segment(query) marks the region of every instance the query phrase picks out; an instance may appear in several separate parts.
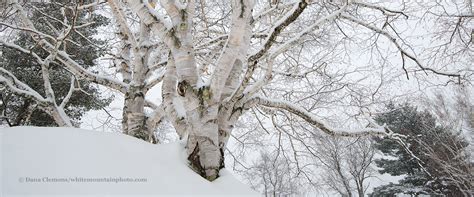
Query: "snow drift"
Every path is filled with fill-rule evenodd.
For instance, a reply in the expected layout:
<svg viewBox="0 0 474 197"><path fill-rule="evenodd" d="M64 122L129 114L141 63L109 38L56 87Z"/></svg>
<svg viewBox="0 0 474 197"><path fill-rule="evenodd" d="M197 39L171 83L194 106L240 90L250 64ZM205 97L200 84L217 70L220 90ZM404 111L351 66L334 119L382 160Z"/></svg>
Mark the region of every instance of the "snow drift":
<svg viewBox="0 0 474 197"><path fill-rule="evenodd" d="M226 170L221 171L221 177L211 183L197 175L187 166L184 149L182 143L176 143L160 145L153 145L126 135L115 133L97 132L71 128L51 128L18 127L14 128L0 128L1 178L0 196L50 196L54 195L67 196L102 196L106 195L135 196L168 196L172 195L213 196L258 196L258 194L237 180Z"/></svg>

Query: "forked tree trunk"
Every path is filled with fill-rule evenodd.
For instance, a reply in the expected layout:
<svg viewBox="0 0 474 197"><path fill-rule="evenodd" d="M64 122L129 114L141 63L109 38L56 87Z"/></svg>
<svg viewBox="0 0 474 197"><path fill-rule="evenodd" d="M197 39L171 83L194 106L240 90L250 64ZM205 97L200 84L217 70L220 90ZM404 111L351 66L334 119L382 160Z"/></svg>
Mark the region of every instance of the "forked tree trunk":
<svg viewBox="0 0 474 197"><path fill-rule="evenodd" d="M159 35L170 50L166 68L167 70L163 82L163 100L165 104L163 107L167 117L172 123L180 137L187 137L187 152L190 165L195 171L205 178L211 181L218 177L220 169L224 167L224 159L223 154L232 124L242 114L242 109L235 116L232 108L236 105L223 107L225 97L232 93L239 84L239 77L231 77L230 73L234 67L240 70L247 57L252 29L250 25L254 0L232 0L232 26L226 46L216 61L216 65L220 65L211 77L210 84L203 86L200 75L197 69L197 63L194 48L193 32L194 2L190 0L183 9L167 1L161 1L163 7L170 16L171 24L150 13L150 9L154 6L138 1L127 0L133 12L137 13L141 19L143 28L153 29L157 35ZM138 105L143 106L143 95L137 96L134 92L126 96L127 114L132 114L126 116L128 134L140 138L144 135L138 131L147 131L146 127L140 128L140 124L146 126L146 120L142 118L143 112L138 109ZM148 65L145 58L135 55L132 84L141 84L133 81L141 78L145 72L144 65ZM149 35L140 34L141 41ZM133 35L128 33L127 29L123 29L129 38ZM134 45L134 39L130 39L130 43ZM226 109L220 114L221 107ZM240 76L241 71L236 75ZM138 54L135 50L134 54Z"/></svg>
<svg viewBox="0 0 474 197"><path fill-rule="evenodd" d="M219 147L218 116L219 103L211 103L211 93L208 86L197 88L192 87L185 82L187 81L183 81L178 84L178 93L183 102L188 105L186 114L189 126L187 144L186 148L189 162L192 169L205 178L211 181L218 178L219 171L223 166L223 154ZM179 131L179 133L184 133L187 131Z"/></svg>
<svg viewBox="0 0 474 197"><path fill-rule="evenodd" d="M144 92L143 88L131 86L130 91L125 94L125 98L123 111L122 116L122 131L126 134L143 140L154 144L158 143L158 139L155 137L154 132L157 126L161 121L161 116L157 115L147 116L144 111L145 105Z"/></svg>
<svg viewBox="0 0 474 197"><path fill-rule="evenodd" d="M123 121L123 131L127 134L149 142L156 143L156 140L153 138L152 131L155 127L149 128L147 120L148 118L144 112L145 104L145 95L147 91L146 85L147 73L149 70L149 63L148 61L150 53L149 46L150 28L143 23L140 23L140 38L138 43L136 43L135 39L127 38L133 41L128 40L124 44L124 50L122 50L122 55L128 60L131 51L135 58L134 60L128 63L134 65L132 71L128 68L122 69L122 75L124 75L124 82L130 82L129 88L125 95ZM122 11L120 10L116 10L117 14L120 15ZM120 62L126 67L128 67L126 62ZM132 35L129 31L127 34L131 36ZM116 5L111 1L114 6Z"/></svg>

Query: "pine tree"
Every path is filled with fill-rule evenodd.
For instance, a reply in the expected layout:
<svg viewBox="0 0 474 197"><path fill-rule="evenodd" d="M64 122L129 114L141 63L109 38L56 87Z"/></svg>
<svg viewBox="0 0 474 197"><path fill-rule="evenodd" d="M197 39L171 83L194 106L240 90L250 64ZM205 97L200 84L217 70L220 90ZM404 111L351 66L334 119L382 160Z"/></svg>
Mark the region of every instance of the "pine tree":
<svg viewBox="0 0 474 197"><path fill-rule="evenodd" d="M68 42L60 47L70 54L75 54L71 57L76 60L85 68L96 66L96 59L103 54L102 50L97 47L105 42L93 37L97 32L97 28L109 23L105 17L95 13L92 10L88 13L77 15L76 24L90 24L85 27L75 29L75 31L71 31L70 36L74 42ZM38 108L33 100L13 93L7 89L1 90L0 99L0 112L3 117L3 121L0 120L0 124L8 124L8 126L35 125L36 126L56 126L55 122L49 115ZM11 72L20 80L26 83L31 87L40 93L44 93L43 80L41 76L41 67L33 57L7 47L0 47L1 51L0 62L0 66ZM109 104L112 99L101 96L99 89L91 85L89 81L79 80L75 83L81 87L82 91L75 91L65 109L66 112L73 121L75 125L79 124L80 119L85 112L91 110L97 110ZM62 14L70 15L74 15L74 10L68 9L63 6L71 2L61 0L54 3L30 3L39 9L30 9L30 14L36 28L41 31L56 36L58 35L57 29L61 29L61 21L47 20L48 17L62 18ZM57 100L62 100L68 92L70 84L70 73L59 65L53 62L50 68L50 75L52 87L55 92ZM29 49L44 58L50 55L45 51L36 45L30 36L23 32L16 35L15 43L22 46L36 46Z"/></svg>
<svg viewBox="0 0 474 197"><path fill-rule="evenodd" d="M468 143L459 132L454 131L449 127L438 125L435 117L426 111L419 111L414 107L407 104L397 105L391 104L387 107L389 111L380 115L375 120L381 124L386 124L395 132L409 136L406 142L408 147L422 162L422 166L398 144L394 141L382 139L377 139L376 148L381 151L384 155L392 157L391 159L379 159L375 161L376 165L381 168L380 173L387 173L393 176L405 175L405 177L396 184L392 183L375 188L371 196L394 196L402 193L412 195L418 195L422 194L431 195L435 195L462 196L470 193L470 182L465 180L472 179L472 173L468 166L471 166L466 149ZM456 171L461 171L462 173L454 176L461 176L465 175L466 177L453 177L452 171L446 171L448 166Z"/></svg>

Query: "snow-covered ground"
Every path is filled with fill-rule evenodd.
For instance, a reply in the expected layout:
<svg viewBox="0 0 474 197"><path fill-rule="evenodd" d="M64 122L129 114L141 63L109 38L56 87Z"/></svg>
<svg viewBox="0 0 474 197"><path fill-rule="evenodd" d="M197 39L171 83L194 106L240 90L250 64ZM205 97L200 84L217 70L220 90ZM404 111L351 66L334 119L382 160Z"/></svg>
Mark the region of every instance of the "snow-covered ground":
<svg viewBox="0 0 474 197"><path fill-rule="evenodd" d="M118 133L97 132L79 129L59 128L15 127L17 128L0 128L0 166L0 196L95 196L214 196L258 196L259 194L237 180L226 170L221 171L221 177L212 183L202 178L187 167L182 143L155 145Z"/></svg>

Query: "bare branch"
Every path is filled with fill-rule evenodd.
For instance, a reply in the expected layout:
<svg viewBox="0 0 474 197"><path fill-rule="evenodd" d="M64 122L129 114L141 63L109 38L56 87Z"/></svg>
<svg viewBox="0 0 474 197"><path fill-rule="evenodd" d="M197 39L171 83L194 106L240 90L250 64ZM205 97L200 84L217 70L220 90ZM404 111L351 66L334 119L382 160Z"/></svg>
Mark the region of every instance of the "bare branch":
<svg viewBox="0 0 474 197"><path fill-rule="evenodd" d="M367 28L379 34L381 34L388 38L388 40L394 44L402 54L402 55L407 57L414 61L421 70L426 71L430 71L435 74L440 75L451 77L456 77L460 82L461 78L460 74L450 73L437 71L437 70L422 65L421 61L416 58L416 56L410 53L406 50L402 48L402 46L398 43L396 38L391 35L386 31L379 28L371 25L365 22L355 18L349 15L343 14L342 13L341 17L354 23L358 24Z"/></svg>

